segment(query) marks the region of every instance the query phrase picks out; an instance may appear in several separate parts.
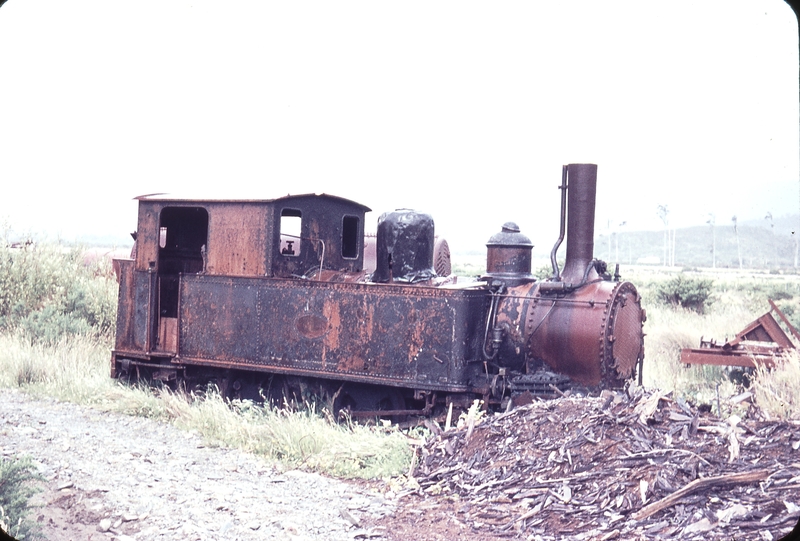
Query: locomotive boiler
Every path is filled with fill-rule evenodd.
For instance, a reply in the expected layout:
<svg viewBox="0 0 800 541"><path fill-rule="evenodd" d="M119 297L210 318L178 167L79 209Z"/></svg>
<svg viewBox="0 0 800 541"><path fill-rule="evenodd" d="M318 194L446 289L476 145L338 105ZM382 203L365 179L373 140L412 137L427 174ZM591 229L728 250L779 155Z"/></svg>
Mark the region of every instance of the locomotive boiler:
<svg viewBox="0 0 800 541"><path fill-rule="evenodd" d="M214 381L225 396L260 397L283 400L309 391L329 397L337 409L349 409L355 416L429 414L449 402L464 406L478 397L493 405L520 394L550 395L572 385L592 389L620 387L642 369L644 312L636 288L593 256L594 221L597 165L573 164L563 167L561 187L561 234L551 252L552 276L538 281L531 273L532 243L512 221L487 242L487 271L476 281L449 276L447 244L436 240L431 216L404 209L381 215L374 240L365 243L364 222L367 206L327 194L292 195L275 199L253 200L176 199L161 195L139 196L138 227L132 259L119 260L119 304L115 345L111 357L111 377L156 379L176 386ZM566 260L561 270L556 256L566 233Z"/></svg>

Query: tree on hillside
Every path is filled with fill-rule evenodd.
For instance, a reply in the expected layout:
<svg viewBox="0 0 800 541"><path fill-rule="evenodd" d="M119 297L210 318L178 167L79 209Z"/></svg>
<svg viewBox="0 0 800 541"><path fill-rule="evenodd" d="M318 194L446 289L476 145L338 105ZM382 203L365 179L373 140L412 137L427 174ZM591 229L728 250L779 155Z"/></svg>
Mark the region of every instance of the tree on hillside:
<svg viewBox="0 0 800 541"><path fill-rule="evenodd" d="M737 248L737 252L739 264L739 269L742 269L742 258L741 254L739 237L738 232L738 220L736 214L732 218L733 226Z"/></svg>
<svg viewBox="0 0 800 541"><path fill-rule="evenodd" d="M770 231L774 236L774 222L772 212L768 211L764 219L768 221L770 225ZM773 257L775 266L778 267L780 266L778 253L777 248L774 248L773 251L774 252ZM767 267L769 267L769 261L767 261Z"/></svg>
<svg viewBox="0 0 800 541"><path fill-rule="evenodd" d="M607 233L607 261L620 263L619 248L619 242L621 234L621 228L627 225L627 221L625 220L617 222L609 218L607 221L607 225L606 229ZM630 263L630 239L628 242L629 246L628 263ZM615 255L613 260L612 257L612 246ZM603 234L599 235L602 239Z"/></svg>

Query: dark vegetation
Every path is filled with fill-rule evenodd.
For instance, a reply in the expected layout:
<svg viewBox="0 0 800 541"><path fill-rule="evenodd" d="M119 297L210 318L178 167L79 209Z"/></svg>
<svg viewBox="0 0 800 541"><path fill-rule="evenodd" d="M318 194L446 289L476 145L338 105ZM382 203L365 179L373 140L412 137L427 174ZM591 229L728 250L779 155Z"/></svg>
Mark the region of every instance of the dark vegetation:
<svg viewBox="0 0 800 541"><path fill-rule="evenodd" d="M36 525L27 518L31 509L30 498L38 491L37 483L40 479L31 460L27 458L9 459L0 457L0 528L18 541L26 541L40 538Z"/></svg>
<svg viewBox="0 0 800 541"><path fill-rule="evenodd" d="M657 286L657 295L660 300L666 303L695 311L700 314L704 313L706 307L712 302L713 280L709 279L687 277L681 273L676 275L666 282L662 283Z"/></svg>

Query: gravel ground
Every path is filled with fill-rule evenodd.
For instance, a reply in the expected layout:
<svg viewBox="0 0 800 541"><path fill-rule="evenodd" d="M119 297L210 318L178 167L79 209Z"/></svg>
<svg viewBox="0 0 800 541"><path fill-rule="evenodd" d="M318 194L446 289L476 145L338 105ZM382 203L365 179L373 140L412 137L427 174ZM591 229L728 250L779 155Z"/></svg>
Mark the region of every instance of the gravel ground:
<svg viewBox="0 0 800 541"><path fill-rule="evenodd" d="M262 459L237 450L206 447L201 438L162 422L104 412L52 400L36 400L19 391L4 389L0 391L0 453L5 456L31 455L46 482L45 490L36 497L41 506L33 512L49 540L101 541L106 539L123 541L178 540L262 540L267 539L312 540L384 539L389 535L384 526L374 526L395 513L394 502L363 486L301 471L280 471Z"/></svg>

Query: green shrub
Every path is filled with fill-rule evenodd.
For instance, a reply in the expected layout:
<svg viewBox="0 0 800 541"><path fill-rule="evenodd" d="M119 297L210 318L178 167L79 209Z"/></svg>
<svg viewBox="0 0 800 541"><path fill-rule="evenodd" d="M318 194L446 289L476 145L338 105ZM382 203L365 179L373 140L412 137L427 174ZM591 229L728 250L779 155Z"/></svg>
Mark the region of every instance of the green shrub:
<svg viewBox="0 0 800 541"><path fill-rule="evenodd" d="M15 249L0 244L0 330L18 330L34 342L54 344L65 336L78 334L106 338L113 336L116 314L117 285L110 272L84 262L81 250L76 248L68 249L53 244L37 244ZM105 266L110 267L110 262L104 261Z"/></svg>
<svg viewBox="0 0 800 541"><path fill-rule="evenodd" d="M40 538L39 533L35 525L26 518L31 507L29 501L38 490L36 483L41 477L35 472L35 468L29 457L11 460L0 457L0 528L18 541L29 540Z"/></svg>
<svg viewBox="0 0 800 541"><path fill-rule="evenodd" d="M702 279L688 278L681 274L678 274L666 282L659 285L657 289L657 297L664 302L677 306L692 310L698 313L704 313L706 306L712 303L712 296L713 280L709 279Z"/></svg>
<svg viewBox="0 0 800 541"><path fill-rule="evenodd" d="M787 291L783 289L778 288L774 288L769 292L769 296L773 301L786 300L790 300L794 297L793 293Z"/></svg>
<svg viewBox="0 0 800 541"><path fill-rule="evenodd" d="M552 264L546 264L534 269L532 273L537 279L541 281L546 280L552 277L553 271ZM564 261L558 261L559 269L563 270Z"/></svg>

